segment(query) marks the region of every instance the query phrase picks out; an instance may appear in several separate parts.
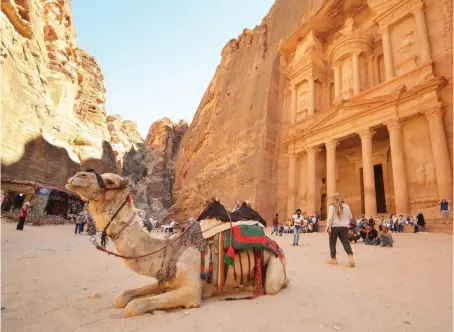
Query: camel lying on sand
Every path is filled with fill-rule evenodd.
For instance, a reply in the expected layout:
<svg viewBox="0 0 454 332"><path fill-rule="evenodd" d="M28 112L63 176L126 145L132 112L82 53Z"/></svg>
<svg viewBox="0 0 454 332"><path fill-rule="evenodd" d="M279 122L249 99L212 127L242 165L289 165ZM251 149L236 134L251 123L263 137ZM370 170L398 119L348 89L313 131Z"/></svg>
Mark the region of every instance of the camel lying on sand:
<svg viewBox="0 0 454 332"><path fill-rule="evenodd" d="M166 309L180 307L190 308L199 307L202 299L209 298L217 293L217 289L211 284L201 278L201 251L203 246L199 241L203 240L200 230L200 224L207 222L216 223L222 221L210 219L195 223L197 227L190 227L199 231L183 232L172 239L163 239L145 231L140 223L140 219L129 195L129 179L110 173L100 175L92 171L78 173L68 180L66 188L80 195L82 199L89 202L89 211L95 222L97 230L104 230L106 235L114 242L118 254L123 260L126 266L139 274L151 277L150 284L139 288L127 290L123 292L115 298L115 305L120 308L125 308L126 317L140 315L159 309ZM266 294L276 294L289 283L285 271L285 261L276 257L267 250L263 250L263 261L265 281L264 288ZM235 255L235 268L228 270L223 290L227 292L240 286L241 281L245 284L254 280L254 264L239 266L238 262L249 260L249 253L243 251ZM241 280L234 275L234 271L239 271L242 275ZM204 269L208 271L208 261L206 260Z"/></svg>

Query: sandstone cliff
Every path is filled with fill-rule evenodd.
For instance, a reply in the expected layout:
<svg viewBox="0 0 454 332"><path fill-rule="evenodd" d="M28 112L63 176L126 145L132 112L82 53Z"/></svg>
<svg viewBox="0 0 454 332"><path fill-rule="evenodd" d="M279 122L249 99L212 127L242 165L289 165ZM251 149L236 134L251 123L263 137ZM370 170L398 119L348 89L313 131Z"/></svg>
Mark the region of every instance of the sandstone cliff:
<svg viewBox="0 0 454 332"><path fill-rule="evenodd" d="M93 57L77 47L69 0L1 0L1 55L0 62L2 73L1 96L2 118L2 176L24 180L33 180L44 184L62 187L68 177L81 167L94 167L100 172L115 171L115 158L110 142L110 135L106 124L105 93L102 71Z"/></svg>
<svg viewBox="0 0 454 332"><path fill-rule="evenodd" d="M221 52L222 59L193 119L191 126L183 140L176 168L176 180L174 193L176 202L171 215L180 220L198 214L206 199L217 195L226 206L233 207L235 200L250 200L256 209L268 219L275 210L276 173L283 92L285 81L280 71L281 64L278 50L280 43L292 33L295 27L310 18L324 2L322 1L277 0L264 20L252 30L245 29L237 39L230 40Z"/></svg>
<svg viewBox="0 0 454 332"><path fill-rule="evenodd" d="M117 172L122 174L123 164L123 159L125 155L132 149L137 151L143 140L138 130L137 125L135 122L128 120L124 120L118 115L109 115L106 119L107 125L110 135L110 142L115 156L117 167Z"/></svg>
<svg viewBox="0 0 454 332"><path fill-rule="evenodd" d="M151 127L144 143L136 143L132 145L132 149L123 156L123 174L130 177L133 183L132 190L134 201L137 207L146 211L148 216L161 220L167 217L168 210L173 203L172 194L175 175L174 176L175 165L180 146L181 141L188 128L188 124L182 120L177 124L172 123L167 117L153 123Z"/></svg>

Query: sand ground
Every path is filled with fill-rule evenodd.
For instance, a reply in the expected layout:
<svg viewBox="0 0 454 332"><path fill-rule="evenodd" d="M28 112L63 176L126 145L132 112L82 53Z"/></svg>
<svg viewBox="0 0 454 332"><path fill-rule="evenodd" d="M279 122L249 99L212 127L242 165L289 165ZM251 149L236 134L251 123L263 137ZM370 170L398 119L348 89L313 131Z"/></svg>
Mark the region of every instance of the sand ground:
<svg viewBox="0 0 454 332"><path fill-rule="evenodd" d="M87 236L73 236L73 227L68 225L37 227L26 226L22 233L15 230L15 224L2 222L2 307L2 331L61 331L65 332L98 331L211 331L331 331L335 330L356 332L427 331L453 331L452 304L452 236L440 234L397 234L395 248L372 247L359 244L353 246L358 266L354 269L346 267L347 257L338 243L339 265L330 267L325 263L329 252L326 234L301 235L300 247L291 247L291 235L277 237L287 256L290 286L275 296L263 296L251 301L226 302L215 299L205 300L200 308L170 312L158 312L128 319L123 318L123 309L113 308L114 296L126 289L145 285L148 279L130 272L119 259L95 250L89 242ZM99 299L92 299L93 291L102 294Z"/></svg>

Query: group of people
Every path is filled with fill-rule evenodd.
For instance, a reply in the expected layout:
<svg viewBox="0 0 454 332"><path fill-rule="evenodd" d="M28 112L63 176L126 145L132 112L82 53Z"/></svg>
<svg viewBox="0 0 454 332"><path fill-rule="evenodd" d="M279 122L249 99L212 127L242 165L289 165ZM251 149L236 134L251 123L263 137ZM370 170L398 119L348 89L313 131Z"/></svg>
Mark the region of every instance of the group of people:
<svg viewBox="0 0 454 332"><path fill-rule="evenodd" d="M309 216L305 217L301 215L301 211L302 210L298 209L292 219L288 219L285 224L280 224L278 215L277 213L273 219L273 231L271 235L275 234L281 236L285 233L291 233L295 234L296 227L295 227L295 218L297 219L297 223L299 227L298 229L299 233L309 233L318 232L319 224L319 217L316 213L311 217Z"/></svg>
<svg viewBox="0 0 454 332"><path fill-rule="evenodd" d="M87 236L88 232L88 227L89 226L85 227L89 222L93 222L93 218L91 217L87 211L83 211L76 215L72 216L71 219L75 224L75 228L74 235L83 235L84 233L84 228L86 228L86 231L85 233Z"/></svg>

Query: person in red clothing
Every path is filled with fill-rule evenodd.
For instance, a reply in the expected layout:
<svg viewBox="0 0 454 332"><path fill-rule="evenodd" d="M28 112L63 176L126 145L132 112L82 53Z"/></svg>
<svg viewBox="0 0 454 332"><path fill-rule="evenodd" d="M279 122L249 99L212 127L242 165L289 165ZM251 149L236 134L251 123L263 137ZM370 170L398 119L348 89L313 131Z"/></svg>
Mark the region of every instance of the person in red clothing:
<svg viewBox="0 0 454 332"><path fill-rule="evenodd" d="M278 229L279 223L278 219L278 215L277 213L273 219L273 232L271 234L272 236L275 232L277 237L279 234Z"/></svg>
<svg viewBox="0 0 454 332"><path fill-rule="evenodd" d="M20 211L19 221L17 226L16 229L17 230L21 230L22 232L25 222L25 220L28 214L29 208L30 210L31 205L29 202L25 202Z"/></svg>

